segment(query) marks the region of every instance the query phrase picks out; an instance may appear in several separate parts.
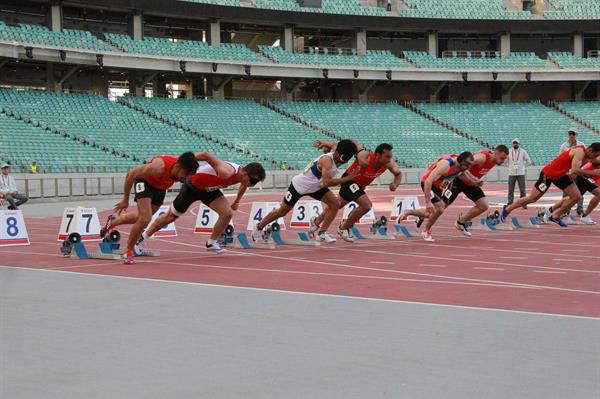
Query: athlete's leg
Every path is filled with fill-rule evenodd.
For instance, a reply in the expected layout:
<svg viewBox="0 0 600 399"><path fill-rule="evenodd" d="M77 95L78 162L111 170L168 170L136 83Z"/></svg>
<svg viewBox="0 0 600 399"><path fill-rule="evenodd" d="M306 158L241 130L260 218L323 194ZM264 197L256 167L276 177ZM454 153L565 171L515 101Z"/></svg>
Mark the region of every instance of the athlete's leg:
<svg viewBox="0 0 600 399"><path fill-rule="evenodd" d="M148 197L144 198L139 198L137 201L137 220L133 224L130 231L129 237L127 242L126 253L132 251L135 244L142 234L144 230L147 226L151 220L153 213L152 199Z"/></svg>
<svg viewBox="0 0 600 399"><path fill-rule="evenodd" d="M111 220L111 222L109 226L108 227L109 229L122 225L132 224L136 222L138 218L138 212L137 210L132 212L122 214Z"/></svg>
<svg viewBox="0 0 600 399"><path fill-rule="evenodd" d="M403 212L402 216L413 216L418 217L422 219L425 219L430 217L430 212L424 207L420 208L414 209L408 209Z"/></svg>
<svg viewBox="0 0 600 399"><path fill-rule="evenodd" d="M582 195L574 182L567 187L563 191L568 197L563 198L563 204L558 208L553 208L552 218L557 219L561 217L565 211L569 210L574 205L582 199Z"/></svg>
<svg viewBox="0 0 600 399"><path fill-rule="evenodd" d="M354 201L358 204L358 207L353 210L348 216L347 220L341 224L340 229L349 229L354 226L356 222L360 220L360 218L369 212L372 208L372 202L365 193L358 198Z"/></svg>
<svg viewBox="0 0 600 399"><path fill-rule="evenodd" d="M278 219L287 215L293 208L284 202L282 202L279 207L279 208L272 211L268 214L259 222L257 226L259 230L263 230L265 226Z"/></svg>
<svg viewBox="0 0 600 399"><path fill-rule="evenodd" d="M233 216L233 210L232 210L228 200L223 195L211 201L209 207L213 210L219 215L218 219L213 228L213 232L211 234L210 239L217 240L225 230L229 224Z"/></svg>
<svg viewBox="0 0 600 399"><path fill-rule="evenodd" d="M429 214L425 223L424 230L427 231L431 230L431 229L436 222L442 214L443 214L446 207L444 203L441 201L437 201L439 202L434 203L434 210L433 212Z"/></svg>
<svg viewBox="0 0 600 399"><path fill-rule="evenodd" d="M489 205L486 197L482 197L476 201L474 206L457 220L463 224L469 221L474 219L485 212L489 209Z"/></svg>
<svg viewBox="0 0 600 399"><path fill-rule="evenodd" d="M173 213L170 208L167 213L157 218L151 226L147 229L146 234L149 238L150 237L160 230L168 225L173 222L175 222L178 217Z"/></svg>
<svg viewBox="0 0 600 399"><path fill-rule="evenodd" d="M534 187L532 188L527 196L519 199L514 202L510 205L505 208L506 212L509 213L518 208L537 202L545 193L541 191Z"/></svg>
<svg viewBox="0 0 600 399"><path fill-rule="evenodd" d="M325 215L325 208L324 207L323 212L320 213L315 220L315 224L318 226L320 226L323 222ZM341 196L338 195L338 199L339 205L338 203L338 208L341 209L346 205L347 205L348 201L344 200Z"/></svg>
<svg viewBox="0 0 600 399"><path fill-rule="evenodd" d="M600 202L600 187L598 187L592 191L590 192L593 196L590 200L583 216L587 217L591 215L591 214L598 205Z"/></svg>
<svg viewBox="0 0 600 399"><path fill-rule="evenodd" d="M324 214L323 221L320 226L320 232L324 232L327 231L337 214L340 205L338 200L333 192L329 191L321 198L321 202L325 205L323 213Z"/></svg>

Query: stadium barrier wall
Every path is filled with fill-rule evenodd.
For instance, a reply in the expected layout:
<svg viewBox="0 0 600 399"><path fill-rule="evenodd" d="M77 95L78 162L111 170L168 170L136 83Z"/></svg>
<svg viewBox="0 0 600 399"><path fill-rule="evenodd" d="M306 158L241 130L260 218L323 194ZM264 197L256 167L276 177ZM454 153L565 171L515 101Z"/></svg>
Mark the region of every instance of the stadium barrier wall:
<svg viewBox="0 0 600 399"><path fill-rule="evenodd" d="M123 194L123 186L125 174L103 173L75 174L61 173L63 174L14 174L18 190L37 202L64 200L75 198L115 196ZM290 171L268 171L266 179L257 189L261 190L285 190L289 185L292 178L298 171L288 170ZM417 185L426 169L422 168L414 168L410 169L402 169L404 176L402 185ZM499 167L491 171L487 177L487 182L507 182L508 171L506 167ZM388 185L392 180L392 175L388 171L374 182L374 186ZM528 167L527 174L527 180L536 180L539 174L540 166ZM179 191L179 184L176 184L171 191L175 192ZM234 191L237 187L231 187L228 191Z"/></svg>

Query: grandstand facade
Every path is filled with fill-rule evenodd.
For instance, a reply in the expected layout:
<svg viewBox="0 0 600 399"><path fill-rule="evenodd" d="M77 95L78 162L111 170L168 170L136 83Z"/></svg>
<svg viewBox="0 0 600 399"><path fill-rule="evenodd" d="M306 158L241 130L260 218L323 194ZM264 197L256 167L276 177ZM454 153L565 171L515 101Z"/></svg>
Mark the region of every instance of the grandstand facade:
<svg viewBox="0 0 600 399"><path fill-rule="evenodd" d="M600 121L600 1L590 0L394 0L388 8L388 0L175 0L122 2L116 0L24 1L4 0L0 6L0 160L22 166L37 158L47 172L111 171L122 172L159 152L177 153L198 147L239 163L259 160L275 170L284 164L299 169L313 153L309 146L313 140L354 136L371 147L384 140L396 145L398 161L406 167L424 167L441 153L491 147L519 136L538 165L551 159L570 125L578 126L583 142L599 141Z"/></svg>

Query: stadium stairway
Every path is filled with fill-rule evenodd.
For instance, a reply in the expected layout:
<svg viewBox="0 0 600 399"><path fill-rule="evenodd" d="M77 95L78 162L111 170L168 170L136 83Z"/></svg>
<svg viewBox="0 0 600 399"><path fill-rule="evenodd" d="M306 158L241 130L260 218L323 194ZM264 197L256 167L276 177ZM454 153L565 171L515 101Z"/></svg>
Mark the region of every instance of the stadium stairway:
<svg viewBox="0 0 600 399"><path fill-rule="evenodd" d="M554 101L551 101L546 105L563 116L571 120L575 123L580 125L590 130L596 134L600 135L600 125L595 125L572 112L566 109L558 103ZM597 104L599 110L600 108L600 104ZM600 110L596 114L600 115Z"/></svg>

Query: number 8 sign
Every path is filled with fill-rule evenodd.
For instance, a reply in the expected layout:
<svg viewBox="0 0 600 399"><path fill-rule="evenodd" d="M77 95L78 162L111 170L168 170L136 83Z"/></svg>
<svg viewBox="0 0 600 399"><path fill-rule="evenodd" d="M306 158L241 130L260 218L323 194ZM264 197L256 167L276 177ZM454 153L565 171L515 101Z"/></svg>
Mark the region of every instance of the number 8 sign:
<svg viewBox="0 0 600 399"><path fill-rule="evenodd" d="M0 213L0 246L30 245L28 234L22 214L21 210L2 210Z"/></svg>

